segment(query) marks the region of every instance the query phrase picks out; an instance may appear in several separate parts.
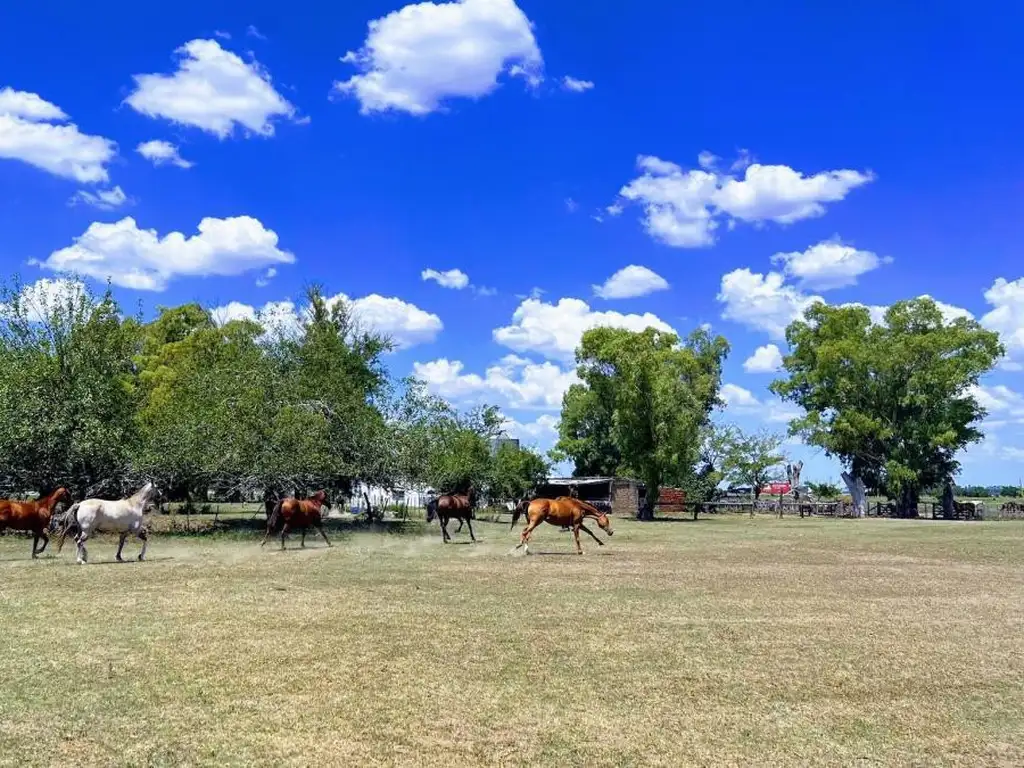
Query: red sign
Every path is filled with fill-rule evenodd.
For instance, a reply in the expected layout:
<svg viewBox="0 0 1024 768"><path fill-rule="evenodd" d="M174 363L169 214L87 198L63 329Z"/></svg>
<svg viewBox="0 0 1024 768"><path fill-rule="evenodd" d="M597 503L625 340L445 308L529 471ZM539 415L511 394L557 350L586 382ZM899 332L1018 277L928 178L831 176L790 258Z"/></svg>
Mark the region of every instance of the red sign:
<svg viewBox="0 0 1024 768"><path fill-rule="evenodd" d="M789 482L774 482L763 487L761 493L771 495L783 495L789 493L791 489Z"/></svg>

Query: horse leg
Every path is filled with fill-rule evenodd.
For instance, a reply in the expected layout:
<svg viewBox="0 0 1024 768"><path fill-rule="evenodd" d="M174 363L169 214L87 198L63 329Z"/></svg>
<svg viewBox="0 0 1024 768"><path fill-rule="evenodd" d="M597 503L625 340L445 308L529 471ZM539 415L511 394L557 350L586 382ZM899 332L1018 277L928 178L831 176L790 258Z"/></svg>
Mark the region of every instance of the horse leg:
<svg viewBox="0 0 1024 768"><path fill-rule="evenodd" d="M473 532L471 519L467 518L466 522L467 522L471 539L474 543L477 541ZM461 518L460 521L461 523Z"/></svg>
<svg viewBox="0 0 1024 768"><path fill-rule="evenodd" d="M285 544L286 536L289 531L289 526L286 521L283 525L280 538L281 540L281 550L285 550Z"/></svg>
<svg viewBox="0 0 1024 768"><path fill-rule="evenodd" d="M148 544L148 530L144 527L140 527L136 535L142 542L142 548L138 556L138 561L142 562L145 556Z"/></svg>
<svg viewBox="0 0 1024 768"><path fill-rule="evenodd" d="M328 547L331 547L332 545L325 533L324 528L322 522L316 526L319 533L321 535Z"/></svg>
<svg viewBox="0 0 1024 768"><path fill-rule="evenodd" d="M529 520L521 535L521 540L515 549L523 548L524 546L527 555L529 551L528 546L528 540L533 531L539 524L541 520Z"/></svg>
<svg viewBox="0 0 1024 768"><path fill-rule="evenodd" d="M77 564L87 564L87 550L85 544L89 535L82 531L77 538L76 536L77 554Z"/></svg>
<svg viewBox="0 0 1024 768"><path fill-rule="evenodd" d="M305 540L307 529L308 528L304 527L302 529L300 541L300 547L305 549Z"/></svg>
<svg viewBox="0 0 1024 768"><path fill-rule="evenodd" d="M446 516L439 516L439 520L444 544L451 540L446 528L449 518Z"/></svg>
<svg viewBox="0 0 1024 768"><path fill-rule="evenodd" d="M582 556L583 552L580 542L579 534L580 526L576 525L572 528L574 536L578 554Z"/></svg>
<svg viewBox="0 0 1024 768"><path fill-rule="evenodd" d="M459 525L455 532L456 534L460 532L463 528L464 522L462 518L458 518Z"/></svg>
<svg viewBox="0 0 1024 768"><path fill-rule="evenodd" d="M33 551L32 555L33 559L37 558L46 549L49 539L49 537L45 531L46 530L41 530L35 533L33 543ZM42 539L42 547L37 548L38 542Z"/></svg>
<svg viewBox="0 0 1024 768"><path fill-rule="evenodd" d="M604 542L594 534L594 532L588 528L582 523L580 523L580 528L594 539L600 546L604 546Z"/></svg>
<svg viewBox="0 0 1024 768"><path fill-rule="evenodd" d="M116 554L116 562L123 562L122 555L122 551L126 540L128 535L127 531L120 534L118 548Z"/></svg>

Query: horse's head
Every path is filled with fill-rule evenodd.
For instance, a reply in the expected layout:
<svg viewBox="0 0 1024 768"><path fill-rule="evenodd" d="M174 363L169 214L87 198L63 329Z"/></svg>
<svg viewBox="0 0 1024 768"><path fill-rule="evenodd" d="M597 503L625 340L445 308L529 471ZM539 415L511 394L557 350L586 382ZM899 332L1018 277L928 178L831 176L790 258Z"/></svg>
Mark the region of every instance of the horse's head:
<svg viewBox="0 0 1024 768"><path fill-rule="evenodd" d="M310 500L316 501L323 505L330 506L329 496L325 490L317 490L310 498Z"/></svg>
<svg viewBox="0 0 1024 768"><path fill-rule="evenodd" d="M65 504L70 504L71 498L69 491L63 487L59 487L50 495L50 504L51 510L59 504L63 502Z"/></svg>
<svg viewBox="0 0 1024 768"><path fill-rule="evenodd" d="M602 513L595 518L598 526L606 532L608 536L612 536L614 533L611 526L609 515Z"/></svg>
<svg viewBox="0 0 1024 768"><path fill-rule="evenodd" d="M575 503L584 510L584 517L591 517L595 519L599 527L605 531L610 537L614 534L611 526L610 519L608 515L591 504L578 499L574 499Z"/></svg>

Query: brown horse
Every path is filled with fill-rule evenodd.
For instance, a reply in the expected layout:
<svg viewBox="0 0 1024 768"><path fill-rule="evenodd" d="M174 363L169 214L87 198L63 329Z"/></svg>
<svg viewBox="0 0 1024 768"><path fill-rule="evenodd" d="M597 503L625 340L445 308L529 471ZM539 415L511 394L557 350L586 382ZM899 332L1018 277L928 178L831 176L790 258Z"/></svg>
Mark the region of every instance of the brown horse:
<svg viewBox="0 0 1024 768"><path fill-rule="evenodd" d="M0 500L0 531L9 528L14 530L31 531L34 536L32 548L32 558L35 558L45 550L49 540L48 531L55 506L61 502L70 503L70 493L62 486L50 494L35 501ZM37 549L40 538L44 544Z"/></svg>
<svg viewBox="0 0 1024 768"><path fill-rule="evenodd" d="M460 524L458 530L461 530L463 521L468 525L472 541L477 542L472 528L472 522L476 500L473 488L466 494L446 494L429 501L426 506L426 522L431 523L436 516L439 520L444 544L452 540L447 530L447 525L450 519L458 519Z"/></svg>
<svg viewBox="0 0 1024 768"><path fill-rule="evenodd" d="M301 528L302 533L301 546L305 548L305 537L309 526L316 528L328 546L332 546L325 533L321 515L321 510L324 505L329 503L326 492L321 489L307 499L301 500L291 497L280 500L276 503L268 520L267 531L260 547L264 546L280 518L283 522L281 533L281 550L285 549L285 539L288 532L294 528Z"/></svg>
<svg viewBox="0 0 1024 768"><path fill-rule="evenodd" d="M520 502L513 514L513 527L525 507L528 523L522 534L520 543L515 549L523 547L529 552L528 541L533 531L543 522L562 527L571 526L575 539L578 554L583 554L579 534L581 528L601 546L605 545L584 523L585 518L592 517L597 521L598 526L611 536L613 532L608 516L590 504L576 498L560 497L556 499L537 499L527 502Z"/></svg>

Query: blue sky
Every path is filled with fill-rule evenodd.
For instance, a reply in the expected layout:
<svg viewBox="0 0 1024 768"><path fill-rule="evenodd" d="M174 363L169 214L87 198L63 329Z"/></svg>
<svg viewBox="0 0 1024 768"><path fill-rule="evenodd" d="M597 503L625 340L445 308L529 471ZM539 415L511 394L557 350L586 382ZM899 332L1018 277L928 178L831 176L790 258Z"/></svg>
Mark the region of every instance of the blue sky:
<svg viewBox="0 0 1024 768"><path fill-rule="evenodd" d="M205 1L149 10L136 4L24 3L5 11L0 46L0 272L21 274L28 285L72 271L92 279L112 275L124 306L202 302L228 317L262 311L290 321L289 302L312 280L352 299L364 322L394 334L402 346L388 361L398 376L417 371L438 392L458 403L495 402L515 421L510 431L545 448L552 443L561 393L572 380L571 351L583 328L604 321L638 328L653 323L686 332L704 322L731 340L725 420L782 431L787 410L766 392L781 328L812 298L880 307L924 293L1000 332L1011 353L978 394L989 409L988 440L966 456L962 482L1015 482L1024 471L1024 264L1024 156L1021 150L1024 7L933 2L926 14L888 4L593 2L587 4L502 0L404 6L399 2L350 2L290 9L264 3L234 4ZM833 479L839 471L814 450L790 444L808 479Z"/></svg>

